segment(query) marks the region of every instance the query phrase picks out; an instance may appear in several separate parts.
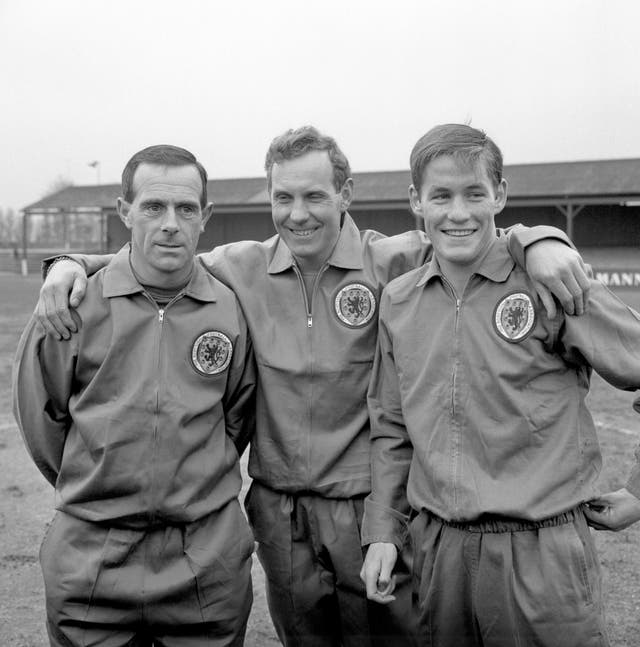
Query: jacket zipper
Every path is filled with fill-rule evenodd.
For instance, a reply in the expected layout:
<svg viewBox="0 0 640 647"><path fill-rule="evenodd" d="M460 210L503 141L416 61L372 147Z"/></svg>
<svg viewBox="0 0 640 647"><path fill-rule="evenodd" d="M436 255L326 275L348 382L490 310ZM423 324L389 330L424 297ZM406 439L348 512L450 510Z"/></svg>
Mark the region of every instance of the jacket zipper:
<svg viewBox="0 0 640 647"><path fill-rule="evenodd" d="M298 266L294 262L293 268L297 276L303 297L307 320L307 328L312 328L313 324L312 306L319 282L321 276L327 268L329 264L324 264L315 276L312 288L311 301L310 304L307 292L301 272Z"/></svg>
<svg viewBox="0 0 640 647"><path fill-rule="evenodd" d="M298 279L303 296L307 319L307 327L309 331L313 325L312 307L321 277L327 268L329 264L324 264L315 276L312 288L311 299L310 303L302 275L298 266L294 262L293 267ZM306 435L306 472L309 483L311 480L311 430L313 426L313 397L309 397L309 431ZM313 352L312 337L310 337L309 352L309 366L310 388L313 389Z"/></svg>
<svg viewBox="0 0 640 647"><path fill-rule="evenodd" d="M157 345L156 370L157 379L155 408L154 413L153 442L153 453L151 463L152 470L150 484L151 496L156 490L155 481L156 477L155 468L157 461L155 461L158 442L158 425L160 394L160 368L161 352L162 332L165 316L166 309L181 297L182 294L177 295L163 307L159 307L155 300L145 292L144 295L158 310L158 319L159 329ZM157 510L157 502L152 499L150 507L149 517L151 525L155 521Z"/></svg>
<svg viewBox="0 0 640 647"><path fill-rule="evenodd" d="M459 325L461 302L451 284L442 277L442 280L449 290L455 302L454 339L454 352L451 385L451 394L450 409L452 432L452 438L451 475L452 499L454 512L457 516L458 510L457 487L460 458L460 432L456 419L456 387L458 366L459 348Z"/></svg>

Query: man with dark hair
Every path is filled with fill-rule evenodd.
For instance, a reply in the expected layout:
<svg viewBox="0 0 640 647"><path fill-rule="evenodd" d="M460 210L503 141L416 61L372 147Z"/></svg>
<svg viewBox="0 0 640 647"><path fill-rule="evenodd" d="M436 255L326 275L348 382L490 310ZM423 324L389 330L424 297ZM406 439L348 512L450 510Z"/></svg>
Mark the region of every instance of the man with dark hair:
<svg viewBox="0 0 640 647"><path fill-rule="evenodd" d="M391 574L411 517L419 638L433 647L602 647L607 645L598 561L587 524L618 530L640 519L640 469L636 466L626 487L598 498L595 483L602 463L594 425L585 403L592 367L616 387L631 390L640 388L640 317L596 281L592 281L588 311L582 317L548 317L527 274L513 263L504 236L496 230L494 218L506 204L507 186L502 176L502 156L495 143L481 131L464 125L451 124L435 127L418 141L411 155L410 201L413 212L423 220L434 249L432 261L389 283L381 296L378 343L368 399L371 423L372 492L366 502L362 545L370 544L362 572L369 598L386 605L394 592Z"/></svg>
<svg viewBox="0 0 640 647"><path fill-rule="evenodd" d="M68 343L45 334L32 317L21 339L14 369L14 413L28 449L41 472L55 488L57 512L42 544L41 561L45 584L48 632L52 646L107 645L162 645L168 647L242 645L252 598L250 570L253 538L238 501L241 478L238 458L253 428L255 369L251 343L242 311L233 293L195 262L196 243L213 209L207 198L206 172L189 151L167 145L150 147L134 155L123 173L123 196L117 200L118 213L131 233L131 240L104 269L89 278L85 298L74 314L79 331Z"/></svg>
<svg viewBox="0 0 640 647"><path fill-rule="evenodd" d="M364 500L370 489L369 424L365 401L376 340L377 305L382 288L393 278L425 262L432 249L423 232L410 232L388 238L374 231L360 231L348 212L354 193L348 161L334 140L310 126L285 132L274 139L265 158L273 221L277 235L263 242L247 241L221 246L199 257L211 272L234 290L243 308L255 346L258 368L256 433L251 440L249 474L254 479L245 504L258 545L258 555L265 570L269 608L278 635L286 646L410 645L415 629L409 598L408 567L398 577L398 601L383 609L367 601L359 573L364 558L359 539ZM69 336L63 321L71 287L74 302L80 293L85 271L76 263L63 261L54 267L43 288L43 323ZM580 299L581 271L577 254L560 242L539 242L527 255L538 256L536 278L553 276L569 267L570 287ZM537 233L523 228L513 232L512 241L517 250L538 237L563 235L548 227ZM105 262L104 257L81 259L91 271Z"/></svg>

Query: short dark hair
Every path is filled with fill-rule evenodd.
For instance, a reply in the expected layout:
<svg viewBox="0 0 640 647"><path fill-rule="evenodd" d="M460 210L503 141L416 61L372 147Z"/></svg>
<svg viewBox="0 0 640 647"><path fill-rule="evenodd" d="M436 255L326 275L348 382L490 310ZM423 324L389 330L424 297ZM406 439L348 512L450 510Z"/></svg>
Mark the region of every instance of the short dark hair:
<svg viewBox="0 0 640 647"><path fill-rule="evenodd" d="M121 185L124 200L130 203L134 201L135 195L133 184L135 173L139 165L144 163L171 167L184 166L195 166L201 178L202 188L200 199L201 207L205 207L207 203L207 171L190 151L182 148L170 145L155 145L143 149L134 154L123 169Z"/></svg>
<svg viewBox="0 0 640 647"><path fill-rule="evenodd" d="M296 129L290 129L273 139L266 154L265 165L268 189L270 192L271 186L272 169L274 164L300 157L311 151L327 151L333 170L333 185L339 192L347 179L351 177L351 169L347 158L333 138L323 134L313 126L304 126Z"/></svg>
<svg viewBox="0 0 640 647"><path fill-rule="evenodd" d="M503 166L503 157L500 150L493 140L486 135L484 131L462 124L445 124L436 126L420 138L414 146L410 156L410 164L413 187L419 194L427 165L437 157L445 155L452 156L467 163L475 163L480 159L485 160L487 173L497 188L502 180Z"/></svg>

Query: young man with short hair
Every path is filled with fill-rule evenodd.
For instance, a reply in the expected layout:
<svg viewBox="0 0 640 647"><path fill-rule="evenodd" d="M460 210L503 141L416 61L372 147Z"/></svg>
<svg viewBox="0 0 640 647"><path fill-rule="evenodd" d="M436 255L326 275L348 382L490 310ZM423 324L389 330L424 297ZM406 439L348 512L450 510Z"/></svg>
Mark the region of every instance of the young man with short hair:
<svg viewBox="0 0 640 647"><path fill-rule="evenodd" d="M397 549L403 544L410 517L414 552L414 581L422 642L439 647L607 646L598 562L587 523L617 529L640 519L640 470L636 467L625 489L598 498L595 484L602 463L594 425L585 403L592 367L616 387L632 390L640 387L640 317L595 280L584 316L547 316L528 276L511 260L503 234L497 233L493 217L503 209L507 194L499 148L481 130L453 123L433 128L417 142L411 155L410 201L414 213L422 218L435 251L431 262L389 283L381 296L377 353L368 397L371 423L372 492L366 502L362 545L370 544L362 572L369 598L385 604L393 598L393 568Z"/></svg>

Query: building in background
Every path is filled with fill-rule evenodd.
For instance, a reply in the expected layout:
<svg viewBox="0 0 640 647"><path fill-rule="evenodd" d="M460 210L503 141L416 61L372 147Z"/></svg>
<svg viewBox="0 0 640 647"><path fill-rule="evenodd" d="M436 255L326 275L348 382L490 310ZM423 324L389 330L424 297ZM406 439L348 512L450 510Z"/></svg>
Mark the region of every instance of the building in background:
<svg viewBox="0 0 640 647"><path fill-rule="evenodd" d="M497 218L497 226L507 226L518 222L529 225L550 224L567 231L598 277L607 285L617 291L637 293L640 304L640 159L591 161L513 165L505 166L504 173L509 185L509 196L505 210ZM38 271L41 258L56 252L78 250L89 252L117 251L130 237L116 213L115 204L121 186L113 185L68 187L24 208L23 230L24 244L20 252L30 271ZM208 193L215 206L213 216L199 240L199 250L209 249L215 245L245 239L263 240L274 233L264 178L209 180ZM355 197L350 212L360 227L374 229L390 235L419 227L409 209L407 194L410 176L408 171L354 173ZM7 258L10 267L0 269L18 269L16 260Z"/></svg>

